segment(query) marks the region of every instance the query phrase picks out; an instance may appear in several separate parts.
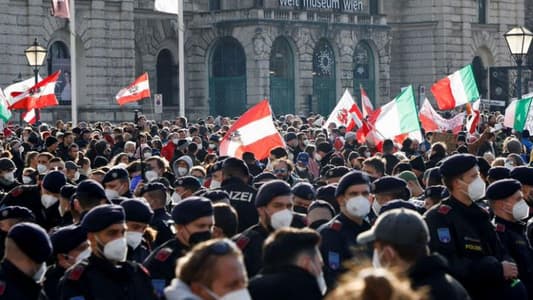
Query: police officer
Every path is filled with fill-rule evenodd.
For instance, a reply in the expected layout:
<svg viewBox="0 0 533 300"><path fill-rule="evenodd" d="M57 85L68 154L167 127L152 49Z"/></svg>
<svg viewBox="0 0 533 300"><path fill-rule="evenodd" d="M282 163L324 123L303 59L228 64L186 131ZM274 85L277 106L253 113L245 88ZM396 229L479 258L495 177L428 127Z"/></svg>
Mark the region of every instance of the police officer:
<svg viewBox="0 0 533 300"><path fill-rule="evenodd" d="M0 191L6 193L20 184L16 178L15 174L17 170L15 163L11 159L3 157L5 158L0 158Z"/></svg>
<svg viewBox="0 0 533 300"><path fill-rule="evenodd" d="M255 204L259 218L259 222L233 238L237 245L243 253L245 264L249 278L256 275L262 267L262 246L269 234L283 227L289 227L293 221L292 203L290 186L284 181L280 180L273 180L262 185L258 192L255 200Z"/></svg>
<svg viewBox="0 0 533 300"><path fill-rule="evenodd" d="M107 199L111 201L115 198L121 197L132 198L133 196L130 190L130 180L128 172L126 169L119 167L114 167L107 172L102 181L102 185L104 186Z"/></svg>
<svg viewBox="0 0 533 300"><path fill-rule="evenodd" d="M375 198L372 204L373 213L377 216L380 214L381 208L391 201L396 200L402 200L407 201L410 197L410 192L407 185L407 182L403 179L391 176L384 176L374 181L372 185L372 192Z"/></svg>
<svg viewBox="0 0 533 300"><path fill-rule="evenodd" d="M176 205L172 211L172 216L175 224L176 234L174 238L161 245L152 252L144 262L145 267L149 270L152 277L153 284L158 294L162 295L164 287L169 285L171 281L175 276L176 260L181 257L195 245L211 238L211 232L214 222L212 203L208 199L201 197L189 197Z"/></svg>
<svg viewBox="0 0 533 300"><path fill-rule="evenodd" d="M316 192L314 188L310 183L304 182L299 182L292 187L291 191L293 195L294 211L298 213L307 214L308 208L311 204L316 198Z"/></svg>
<svg viewBox="0 0 533 300"><path fill-rule="evenodd" d="M99 205L110 203L106 196L105 191L102 185L94 180L90 179L82 182L77 186L75 194L73 196L74 199L73 204L76 211L73 215L80 215L79 220L75 220L74 219L75 223L80 223L84 216L93 208Z"/></svg>
<svg viewBox="0 0 533 300"><path fill-rule="evenodd" d="M12 206L17 205L26 207L32 211L35 216L35 222L47 230L55 226L61 222L61 219L58 208L59 204L59 195L61 187L66 184L66 178L62 172L56 171L51 171L45 175L41 185L21 185L11 190L2 201L1 206Z"/></svg>
<svg viewBox="0 0 533 300"><path fill-rule="evenodd" d="M254 202L256 195L256 190L248 185L249 179L249 171L244 161L236 158L226 158L222 165L222 170L223 180L221 185L221 189L226 191L230 196L230 203L237 211L239 218L239 233L257 223L258 217Z"/></svg>
<svg viewBox="0 0 533 300"><path fill-rule="evenodd" d="M172 216L166 211L167 197L167 188L161 182L152 182L143 186L141 192L141 196L147 201L154 213L153 217L149 225L158 232L157 233L155 240L152 245L155 248L173 238L175 233L174 231Z"/></svg>
<svg viewBox="0 0 533 300"><path fill-rule="evenodd" d="M140 264L126 261L127 249L127 244L125 236L126 226L124 209L120 206L106 204L95 207L84 216L81 226L88 232L88 240L90 241L91 257L82 260L69 269L61 280L59 287L61 299L157 299L151 284L148 271Z"/></svg>
<svg viewBox="0 0 533 300"><path fill-rule="evenodd" d="M440 167L440 171L444 182L451 196L438 205L433 207L424 215L430 234L430 249L441 254L448 259L450 266L450 272L467 290L473 299L510 299L511 285L523 289L523 285L515 285L511 280L517 276L517 267L511 260L504 255L503 248L489 219L489 214L474 202L482 198L485 194L485 183L480 176L476 157L468 154L456 154L445 159Z"/></svg>
<svg viewBox="0 0 533 300"><path fill-rule="evenodd" d="M44 229L37 225L32 223L21 223L14 226L8 233L6 243L5 255L0 265L0 299L34 300L37 299L47 299L40 285L44 277L46 270L46 261L52 253L52 245L48 236Z"/></svg>
<svg viewBox="0 0 533 300"><path fill-rule="evenodd" d="M20 206L8 206L0 209L0 257L4 256L5 239L10 229L17 224L23 222L35 222L35 216L28 208Z"/></svg>
<svg viewBox="0 0 533 300"><path fill-rule="evenodd" d="M153 212L149 206L143 201L136 199L125 200L120 204L124 209L126 217L127 229L126 234L126 238L128 246L128 251L127 260L142 263L147 258L151 251L151 247L150 242L146 240L145 236L149 236L147 229L150 222L153 216Z"/></svg>
<svg viewBox="0 0 533 300"><path fill-rule="evenodd" d="M530 207L533 207L533 167L519 166L513 169L510 174L511 178L518 180L522 185L522 192L525 200Z"/></svg>
<svg viewBox="0 0 533 300"><path fill-rule="evenodd" d="M345 270L343 264L354 257L353 247L355 249L357 235L362 232L370 229L370 224L365 218L370 213L371 205L369 198L370 190L370 181L367 175L359 171L352 171L342 177L335 191L335 196L340 208L340 213L327 223L321 226L318 230L322 238L322 242L320 248L322 256L324 260L324 271L325 279L329 289L334 288L337 277ZM367 247L358 247L356 252L362 252L369 251Z"/></svg>
<svg viewBox="0 0 533 300"><path fill-rule="evenodd" d="M487 189L486 197L495 216L494 221L497 233L508 254L512 256L518 267L518 277L524 284L528 292L529 299L533 299L533 250L528 247L528 243L524 234L526 227L523 220L528 218L529 212L529 207L524 199L521 190L522 187L519 181L512 179L504 179L493 182Z"/></svg>
<svg viewBox="0 0 533 300"><path fill-rule="evenodd" d="M52 300L59 299L60 296L58 287L60 279L62 278L66 270L78 262L90 256L91 252L87 239L87 232L81 226L71 225L62 228L51 234L50 237L53 247L53 252L55 264L48 268L45 276L44 289L49 299Z"/></svg>

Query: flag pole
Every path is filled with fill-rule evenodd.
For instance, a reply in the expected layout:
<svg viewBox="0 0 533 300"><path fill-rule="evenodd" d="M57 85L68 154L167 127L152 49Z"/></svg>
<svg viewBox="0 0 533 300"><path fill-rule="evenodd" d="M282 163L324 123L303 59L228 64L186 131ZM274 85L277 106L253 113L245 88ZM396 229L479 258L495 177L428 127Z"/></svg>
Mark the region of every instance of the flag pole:
<svg viewBox="0 0 533 300"><path fill-rule="evenodd" d="M179 80L179 115L185 117L185 81L184 74L185 76L184 67L185 63L184 52L184 24L183 17L184 15L183 0L175 0L178 1L178 60L179 72L178 76Z"/></svg>
<svg viewBox="0 0 533 300"><path fill-rule="evenodd" d="M71 113L72 123L73 127L76 127L78 122L78 102L77 95L78 79L76 59L77 58L76 49L76 44L75 17L76 13L75 6L75 0L70 0L70 18L69 22L70 32L70 49L71 79Z"/></svg>

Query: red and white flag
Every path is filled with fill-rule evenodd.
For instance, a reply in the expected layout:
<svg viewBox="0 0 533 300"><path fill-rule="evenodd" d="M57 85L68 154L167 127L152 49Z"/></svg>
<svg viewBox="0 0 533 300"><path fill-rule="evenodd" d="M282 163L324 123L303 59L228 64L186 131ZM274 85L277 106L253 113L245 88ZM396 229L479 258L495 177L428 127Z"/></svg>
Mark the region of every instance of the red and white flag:
<svg viewBox="0 0 533 300"><path fill-rule="evenodd" d="M10 85L4 89L4 94L6 98L8 106L8 107L12 105L14 103L13 100L12 94L19 94L31 88L35 85L35 77L31 77L27 79ZM38 76L38 82L42 81L42 77Z"/></svg>
<svg viewBox="0 0 533 300"><path fill-rule="evenodd" d="M31 125L35 124L37 120L36 111L35 109L32 109L22 113L22 117L24 121Z"/></svg>
<svg viewBox="0 0 533 300"><path fill-rule="evenodd" d="M279 147L285 147L285 142L273 123L272 116L272 112L268 100L265 99L260 102L251 108L240 117L232 126L225 135L220 145L220 156L227 156L241 158L244 152L252 152L258 160L264 159L268 157L272 149Z"/></svg>
<svg viewBox="0 0 533 300"><path fill-rule="evenodd" d="M130 85L127 88L121 89L115 97L119 105L123 105L129 103L138 101L147 98L151 97L149 83L148 74L144 73L139 77Z"/></svg>
<svg viewBox="0 0 533 300"><path fill-rule="evenodd" d="M468 133L472 134L476 131L480 118L480 100L478 100L471 104L467 104L466 106L468 117L467 115L466 129Z"/></svg>
<svg viewBox="0 0 533 300"><path fill-rule="evenodd" d="M450 119L446 119L441 116L436 112L427 98L426 98L423 103L419 111L419 119L422 126L426 132L444 132L451 131L455 134L458 134L461 130L463 126L465 117L465 113L461 113L457 115Z"/></svg>
<svg viewBox="0 0 533 300"><path fill-rule="evenodd" d="M370 99L367 94L363 87L361 85L360 89L362 109L362 114L363 118L365 118L371 114L374 110L373 106Z"/></svg>
<svg viewBox="0 0 533 300"><path fill-rule="evenodd" d="M327 128L331 123L335 123L337 127L341 126L345 126L347 131L350 131L355 128L361 128L363 124L363 117L361 112L348 90L345 90L343 95L333 110L323 127L323 128Z"/></svg>
<svg viewBox="0 0 533 300"><path fill-rule="evenodd" d="M70 0L52 0L51 13L51 15L59 18L63 18L70 19L69 1Z"/></svg>
<svg viewBox="0 0 533 300"><path fill-rule="evenodd" d="M58 70L54 73L36 84L29 89L23 92L12 92L11 95L12 97L10 105L10 109L22 109L28 111L32 109L38 109L46 107L59 105L55 93L55 86L58 80L61 71Z"/></svg>

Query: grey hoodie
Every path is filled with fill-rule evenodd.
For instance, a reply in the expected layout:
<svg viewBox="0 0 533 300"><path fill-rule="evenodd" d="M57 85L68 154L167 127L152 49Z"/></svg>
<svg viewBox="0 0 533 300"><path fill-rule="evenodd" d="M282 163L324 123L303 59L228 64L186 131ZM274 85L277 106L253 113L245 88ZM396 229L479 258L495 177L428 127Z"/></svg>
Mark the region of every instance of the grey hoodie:
<svg viewBox="0 0 533 300"><path fill-rule="evenodd" d="M188 169L190 172L190 170L193 166L193 162L191 158L189 157L190 156L184 155L180 157L173 163L172 169L173 167L173 171L176 177L176 178L181 177L178 173L178 165L177 165L179 161L183 161L188 165Z"/></svg>
<svg viewBox="0 0 533 300"><path fill-rule="evenodd" d="M172 280L171 284L166 288L165 288L164 292L167 300L202 300L201 298L192 293L192 292L187 284L176 278Z"/></svg>

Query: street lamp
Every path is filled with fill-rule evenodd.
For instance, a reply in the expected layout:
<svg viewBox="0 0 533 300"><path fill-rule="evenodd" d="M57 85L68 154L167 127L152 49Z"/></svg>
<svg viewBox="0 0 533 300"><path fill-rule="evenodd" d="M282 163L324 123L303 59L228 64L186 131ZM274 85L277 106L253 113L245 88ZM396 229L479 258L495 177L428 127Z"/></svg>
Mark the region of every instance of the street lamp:
<svg viewBox="0 0 533 300"><path fill-rule="evenodd" d="M38 44L36 37L34 43L28 48L24 52L29 65L33 68L35 79L35 84L39 83L38 82L39 69L43 64L45 60L47 54L47 50L45 48ZM38 122L40 119L40 113L38 109L36 111L36 118Z"/></svg>
<svg viewBox="0 0 533 300"><path fill-rule="evenodd" d="M533 33L524 27L520 26L521 27L515 27L503 35L505 39L509 48L511 54L516 62L517 66L518 83L517 84L517 99L521 99L522 95L522 68L523 58L528 52L531 43L533 39Z"/></svg>

